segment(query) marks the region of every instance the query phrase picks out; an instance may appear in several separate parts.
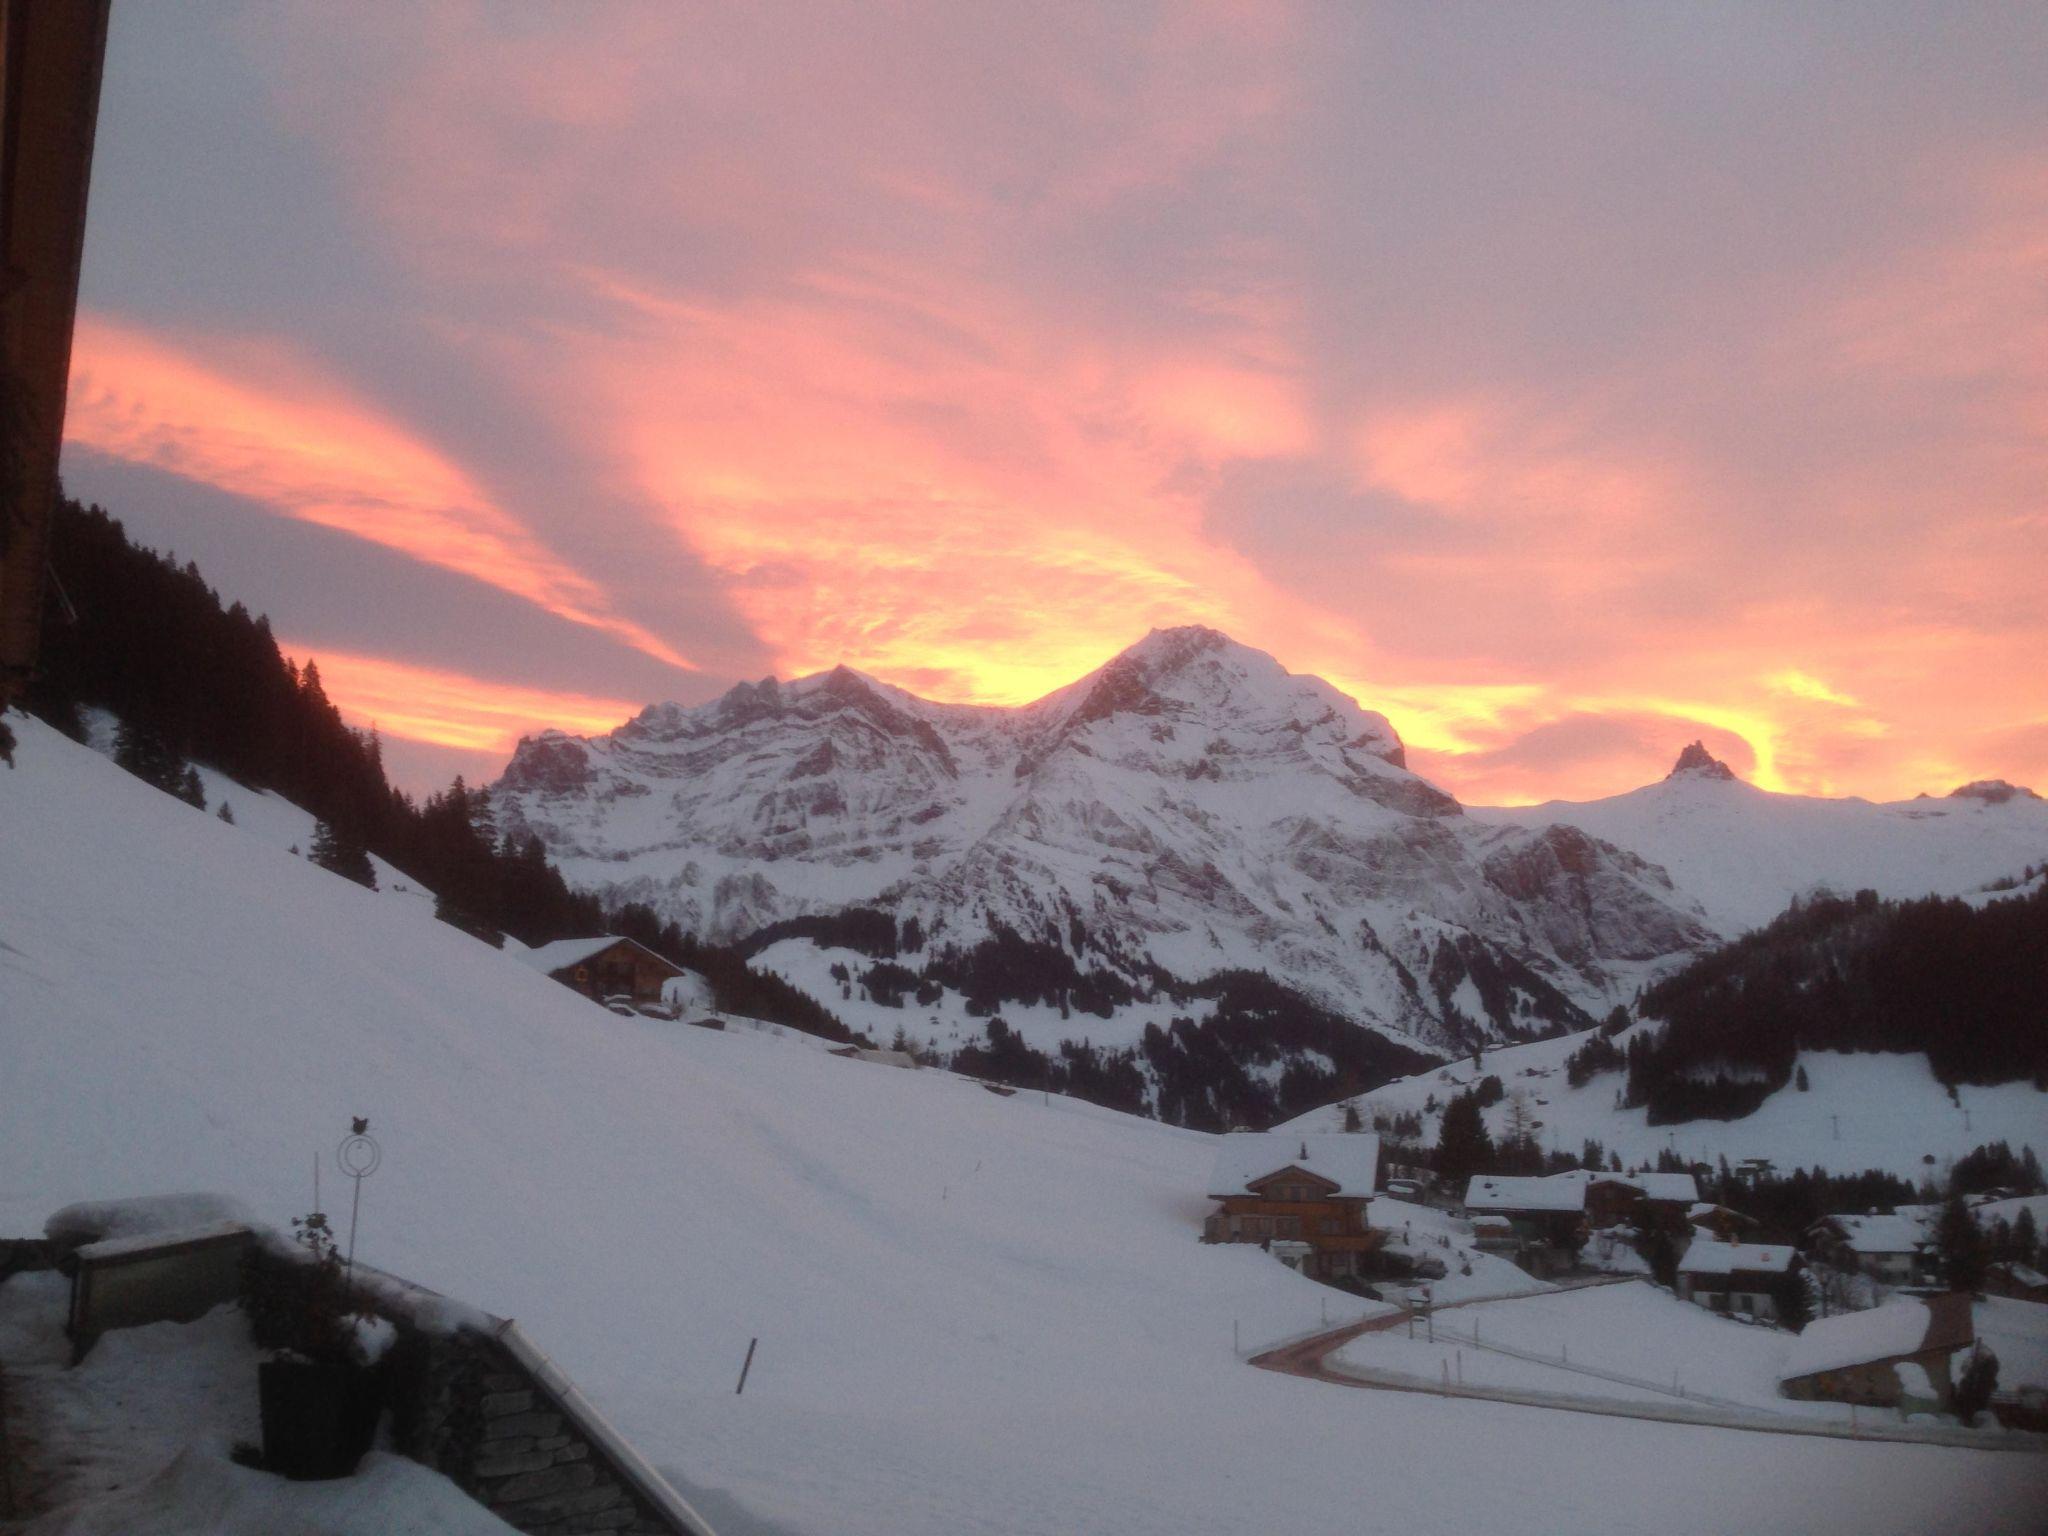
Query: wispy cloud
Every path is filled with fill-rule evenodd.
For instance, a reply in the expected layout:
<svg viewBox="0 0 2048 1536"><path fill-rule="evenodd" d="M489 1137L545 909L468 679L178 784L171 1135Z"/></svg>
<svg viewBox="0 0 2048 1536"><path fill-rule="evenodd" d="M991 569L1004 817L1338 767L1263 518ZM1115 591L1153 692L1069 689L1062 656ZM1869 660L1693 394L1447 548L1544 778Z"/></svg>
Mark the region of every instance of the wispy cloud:
<svg viewBox="0 0 2048 1536"><path fill-rule="evenodd" d="M525 687L378 656L321 650L286 640L280 646L287 653L317 661L325 693L347 716L392 737L470 752L508 753L520 736L552 727L579 734L605 733L638 712L639 706L629 701Z"/></svg>
<svg viewBox="0 0 2048 1536"><path fill-rule="evenodd" d="M685 657L646 629L612 613L601 587L552 554L543 542L496 506L463 470L394 421L274 347L218 340L214 346L176 341L88 312L78 321L67 427L69 440L116 458L208 483L291 517L341 530L502 589L573 622L600 629L673 666L688 667Z"/></svg>

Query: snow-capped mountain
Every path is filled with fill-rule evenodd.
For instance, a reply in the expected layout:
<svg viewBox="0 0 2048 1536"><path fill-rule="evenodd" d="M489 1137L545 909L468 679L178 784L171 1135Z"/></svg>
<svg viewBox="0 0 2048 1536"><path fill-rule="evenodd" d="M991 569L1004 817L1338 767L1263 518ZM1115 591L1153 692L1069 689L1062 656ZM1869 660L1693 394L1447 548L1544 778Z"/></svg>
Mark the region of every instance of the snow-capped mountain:
<svg viewBox="0 0 2048 1536"><path fill-rule="evenodd" d="M1678 889L1697 901L1713 929L1728 937L1767 922L1797 897L1823 887L1846 893L1869 888L1888 898L1973 894L2048 862L2048 803L2029 790L1994 779L1965 785L1940 798L1926 796L1895 803L1776 794L1751 786L1694 742L1664 780L1615 797L1586 802L1552 802L1527 808L1471 810L1472 818L1500 826L1572 828L1630 851L1668 872Z"/></svg>
<svg viewBox="0 0 2048 1536"><path fill-rule="evenodd" d="M918 919L928 944L973 944L998 924L1069 949L1077 962L1141 978L1152 965L1191 981L1228 967L1261 968L1346 1016L1438 1046L1525 1035L1600 1012L1715 940L1769 919L1796 893L1824 883L1901 895L1971 891L2048 856L2048 803L1997 784L1894 806L1769 794L1743 783L1696 745L1663 783L1604 801L1472 812L1410 771L1392 725L1325 683L1206 628L1158 630L1080 681L1020 709L934 704L844 668L792 682L743 684L705 706L656 705L603 738L548 733L523 741L493 793L504 826L538 834L571 882L650 905L688 930L731 941L778 920L869 904Z"/></svg>
<svg viewBox="0 0 2048 1536"><path fill-rule="evenodd" d="M1523 1034L1577 1021L1629 994L1644 973L1714 936L1700 909L1649 862L1570 827L1482 823L1408 769L1393 727L1319 679L1290 675L1272 658L1206 629L1157 630L1089 677L1016 710L933 704L843 668L787 684L742 685L703 707L655 706L608 736L585 740L551 732L524 742L493 792L503 826L539 835L572 882L649 904L689 929L732 940L778 919L870 903L919 920L928 944L972 944L998 925L1066 947L1080 963L1139 977L1152 965L1191 980L1228 967L1262 968L1350 1017L1436 1044Z"/></svg>

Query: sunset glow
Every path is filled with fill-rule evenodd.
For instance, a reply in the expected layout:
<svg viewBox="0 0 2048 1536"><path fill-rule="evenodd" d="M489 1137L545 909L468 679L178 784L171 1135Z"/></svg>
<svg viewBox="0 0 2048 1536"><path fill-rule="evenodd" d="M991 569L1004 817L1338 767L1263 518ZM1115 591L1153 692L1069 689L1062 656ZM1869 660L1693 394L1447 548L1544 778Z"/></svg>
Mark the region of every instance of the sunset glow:
<svg viewBox="0 0 2048 1536"><path fill-rule="evenodd" d="M552 727L576 734L604 733L638 711L629 701L545 692L376 657L324 651L283 641L285 653L317 660L324 692L348 717L376 727L382 734L463 751L508 754L521 736Z"/></svg>
<svg viewBox="0 0 2048 1536"><path fill-rule="evenodd" d="M438 573L449 603L410 614L402 649L366 600L327 676L350 717L450 751L502 751L525 728L606 729L660 694L694 703L742 679L848 664L934 698L1018 704L1076 679L1157 624L1206 623L1336 683L1394 720L1420 770L1473 803L1607 795L1657 777L1698 736L1763 788L1893 799L1983 776L2048 782L2048 112L2005 47L1903 33L1736 35L1705 14L1640 29L1429 22L1389 33L1341 8L1193 8L1000 21L939 7L792 30L739 10L495 13L425 8L123 14L111 54L65 470L82 495L116 467L234 495L248 512L338 530ZM167 106L147 61L185 27L225 62L203 109L253 159L193 211L166 202L153 124ZM480 684L468 582L528 605L536 623L489 671L548 661L548 689ZM239 228L290 285L240 280ZM125 480L116 513L173 540ZM1673 96L1702 69L1714 82L1690 116ZM1841 57L1857 60L1856 90L1830 87Z"/></svg>

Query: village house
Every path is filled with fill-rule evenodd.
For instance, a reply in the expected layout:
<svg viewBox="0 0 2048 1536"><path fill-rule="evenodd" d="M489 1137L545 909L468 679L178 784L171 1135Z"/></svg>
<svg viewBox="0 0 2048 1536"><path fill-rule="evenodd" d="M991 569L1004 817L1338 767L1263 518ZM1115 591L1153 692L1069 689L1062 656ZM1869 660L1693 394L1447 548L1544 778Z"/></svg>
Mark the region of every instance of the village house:
<svg viewBox="0 0 2048 1536"><path fill-rule="evenodd" d="M1825 1216L1807 1232L1807 1251L1816 1259L1838 1269L1855 1270L1888 1285L1918 1284L1929 1277L1931 1234L1923 1209L1904 1209L1889 1213L1874 1211L1864 1215L1840 1214Z"/></svg>
<svg viewBox="0 0 2048 1536"><path fill-rule="evenodd" d="M589 938L558 940L518 954L518 959L598 1003L620 998L636 1004L659 1004L666 984L689 973L628 937L598 936Z"/></svg>
<svg viewBox="0 0 2048 1536"><path fill-rule="evenodd" d="M1288 1134L1232 1133L1221 1138L1207 1192L1220 1206L1204 1223L1203 1242L1259 1243L1283 1254L1304 1274L1319 1281L1360 1277L1364 1259L1383 1244L1386 1233L1370 1228L1366 1215L1378 1173L1379 1138L1361 1133ZM1305 1244L1305 1251L1282 1244Z"/></svg>
<svg viewBox="0 0 2048 1536"><path fill-rule="evenodd" d="M1476 1224L1482 1219L1503 1219L1514 1231L1519 1262L1535 1274L1554 1273L1569 1266L1593 1231L1636 1225L1662 1228L1682 1237L1686 1230L1686 1214L1699 1198L1692 1174L1621 1173L1590 1170L1571 1170L1547 1176L1477 1175L1467 1183L1463 1213ZM1495 1235L1493 1246L1499 1251L1498 1228L1489 1228Z"/></svg>
<svg viewBox="0 0 2048 1536"><path fill-rule="evenodd" d="M1677 1266L1676 1293L1682 1299L1711 1310L1776 1324L1787 1310L1786 1293L1791 1288L1804 1283L1799 1273L1799 1254L1793 1246L1726 1242L1702 1235L1692 1241Z"/></svg>
<svg viewBox="0 0 2048 1536"><path fill-rule="evenodd" d="M1984 1292L1989 1295L2038 1303L2048 1303L2048 1275L2030 1265L2015 1261L1994 1263L1989 1267L1983 1285Z"/></svg>
<svg viewBox="0 0 2048 1536"><path fill-rule="evenodd" d="M1779 1388L1785 1397L1888 1407L1920 1407L1929 1393L1940 1407L1947 1408L1954 1389L1953 1357L1974 1344L1970 1297L1961 1293L1898 1301L1872 1309L1841 1314L1813 1322L1792 1342Z"/></svg>
<svg viewBox="0 0 2048 1536"><path fill-rule="evenodd" d="M1700 1201L1689 1208L1686 1219L1694 1234L1707 1236L1726 1243L1739 1242L1744 1234L1755 1229L1760 1224L1754 1219L1728 1206Z"/></svg>

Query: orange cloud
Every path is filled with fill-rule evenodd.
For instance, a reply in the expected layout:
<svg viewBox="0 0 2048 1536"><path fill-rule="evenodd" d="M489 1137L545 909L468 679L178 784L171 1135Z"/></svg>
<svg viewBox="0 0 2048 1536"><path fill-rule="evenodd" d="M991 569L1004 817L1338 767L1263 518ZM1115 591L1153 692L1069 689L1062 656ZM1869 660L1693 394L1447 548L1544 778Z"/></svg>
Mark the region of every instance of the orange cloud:
<svg viewBox="0 0 2048 1536"><path fill-rule="evenodd" d="M690 665L678 652L640 626L610 613L602 590L565 564L486 496L464 471L378 411L285 358L243 347L234 374L143 331L87 312L77 322L66 439L120 459L202 481L304 521L334 528L488 583L570 621L607 632L647 654L680 668Z"/></svg>
<svg viewBox="0 0 2048 1536"><path fill-rule="evenodd" d="M1173 481L1184 463L1294 451L1307 440L1303 411L1282 376L1269 368L1165 368L1004 308L975 286L874 266L808 280L786 296L717 308L674 301L593 273L592 286L632 315L633 335L589 337L574 364L594 419L607 424L624 493L653 500L726 588L785 672L846 663L945 698L1016 704L1073 680L1153 625L1206 622L1287 653L1287 638L1338 635L1354 655L1366 648L1356 629L1291 602L1241 555L1205 534L1201 501Z"/></svg>
<svg viewBox="0 0 2048 1536"><path fill-rule="evenodd" d="M608 732L638 712L639 706L627 701L511 685L380 657L284 644L280 648L316 659L325 693L347 717L363 727L374 726L384 735L465 751L508 753L521 735L552 727L580 735Z"/></svg>

